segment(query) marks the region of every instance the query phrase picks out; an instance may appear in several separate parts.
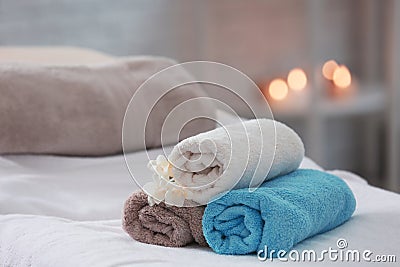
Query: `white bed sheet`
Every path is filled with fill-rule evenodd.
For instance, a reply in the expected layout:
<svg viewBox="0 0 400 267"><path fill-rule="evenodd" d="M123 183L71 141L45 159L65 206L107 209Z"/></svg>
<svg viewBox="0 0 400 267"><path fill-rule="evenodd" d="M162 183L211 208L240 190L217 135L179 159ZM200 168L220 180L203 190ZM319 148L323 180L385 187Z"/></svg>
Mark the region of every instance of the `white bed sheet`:
<svg viewBox="0 0 400 267"><path fill-rule="evenodd" d="M0 266L130 266L134 265L165 266L216 266L260 266L256 255L240 256L224 256L213 253L211 249L194 246L183 248L169 248L143 244L131 239L121 228L121 213L123 202L137 187L129 175L122 156L98 158L77 158L46 156L0 156L0 215ZM369 186L362 178L343 171L336 171L335 173L344 179L352 189L357 199L357 209L352 219L342 226L329 232L304 241L294 248L299 249L314 249L318 251L331 247L335 248L337 238L345 238L352 249L368 249L377 254L395 254L399 258L400 222L400 195ZM145 151L128 155L140 174L147 175ZM301 167L316 168L319 167L307 158ZM152 149L149 154L153 158L161 151ZM288 264L276 260L265 264Z"/></svg>

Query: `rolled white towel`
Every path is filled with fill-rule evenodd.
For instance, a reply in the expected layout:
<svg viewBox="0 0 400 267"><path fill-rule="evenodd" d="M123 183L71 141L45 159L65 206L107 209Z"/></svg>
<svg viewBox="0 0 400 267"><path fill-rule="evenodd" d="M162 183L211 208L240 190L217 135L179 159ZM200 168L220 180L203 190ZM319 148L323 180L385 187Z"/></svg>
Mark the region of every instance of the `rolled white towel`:
<svg viewBox="0 0 400 267"><path fill-rule="evenodd" d="M299 167L304 156L304 146L301 139L291 128L277 121L266 119L258 119L235 124L219 128L187 138L176 145L168 157L168 161L172 166L173 178L176 184L184 187L189 194L185 194L186 198L201 204L206 204L214 197L233 188L256 188L264 181L293 171Z"/></svg>

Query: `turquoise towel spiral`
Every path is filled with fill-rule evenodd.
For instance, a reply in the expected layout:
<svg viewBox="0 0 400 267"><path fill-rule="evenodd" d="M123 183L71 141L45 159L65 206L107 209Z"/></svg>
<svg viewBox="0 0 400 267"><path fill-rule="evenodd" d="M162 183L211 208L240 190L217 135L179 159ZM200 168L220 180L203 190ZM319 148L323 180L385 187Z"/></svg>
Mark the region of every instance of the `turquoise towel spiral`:
<svg viewBox="0 0 400 267"><path fill-rule="evenodd" d="M270 251L274 250L278 253L279 249L288 252L298 243L305 239L330 230L346 222L352 215L356 206L356 201L351 190L343 180L333 175L321 171L305 169L299 169L293 172L264 183L255 192L250 192L248 188L231 191L207 205L204 213L202 222L204 235L209 245L216 253L233 255L253 253L263 249L267 246ZM271 255L276 258L276 252Z"/></svg>

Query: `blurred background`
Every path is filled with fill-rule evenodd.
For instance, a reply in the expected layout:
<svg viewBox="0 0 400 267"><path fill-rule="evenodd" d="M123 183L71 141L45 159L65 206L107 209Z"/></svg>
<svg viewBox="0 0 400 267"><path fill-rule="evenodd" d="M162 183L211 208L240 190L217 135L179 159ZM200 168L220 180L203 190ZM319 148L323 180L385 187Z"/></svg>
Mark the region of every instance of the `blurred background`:
<svg viewBox="0 0 400 267"><path fill-rule="evenodd" d="M400 191L400 141L400 6L400 0L257 0L245 1L233 0L205 1L185 0L34 0L0 0L0 46L75 46L93 49L109 54L119 56L150 54L170 57L179 61L206 60L221 62L233 66L248 75L255 81L269 101L276 119L286 122L302 136L306 146L307 155L325 168L350 170L366 178L372 184L395 191Z"/></svg>

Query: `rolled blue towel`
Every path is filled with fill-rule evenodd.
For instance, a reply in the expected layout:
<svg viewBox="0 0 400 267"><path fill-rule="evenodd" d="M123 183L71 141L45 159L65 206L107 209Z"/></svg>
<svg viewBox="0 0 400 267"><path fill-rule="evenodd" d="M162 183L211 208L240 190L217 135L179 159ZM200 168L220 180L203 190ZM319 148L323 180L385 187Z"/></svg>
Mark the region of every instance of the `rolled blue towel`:
<svg viewBox="0 0 400 267"><path fill-rule="evenodd" d="M355 209L356 203L353 193L343 180L333 175L320 171L304 169L300 169L293 172L266 182L253 192L249 192L249 189L243 189L233 190L207 205L202 220L203 232L207 242L214 251L220 254L246 254L256 252L267 247L269 251L276 250L271 256L276 257L279 250L289 251L295 245L305 239L330 230L347 221L352 215Z"/></svg>

